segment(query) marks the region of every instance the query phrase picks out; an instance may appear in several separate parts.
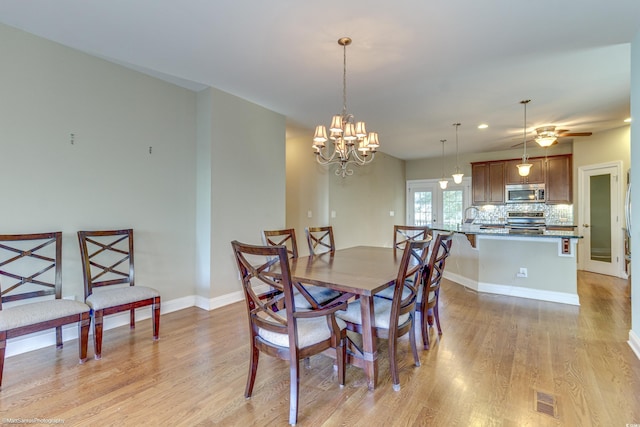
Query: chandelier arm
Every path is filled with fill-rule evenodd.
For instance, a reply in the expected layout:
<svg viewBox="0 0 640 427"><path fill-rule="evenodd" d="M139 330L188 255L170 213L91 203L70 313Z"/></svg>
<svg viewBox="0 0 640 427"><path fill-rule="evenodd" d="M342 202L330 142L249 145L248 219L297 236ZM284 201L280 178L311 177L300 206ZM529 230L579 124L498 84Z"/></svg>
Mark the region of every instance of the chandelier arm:
<svg viewBox="0 0 640 427"><path fill-rule="evenodd" d="M323 165L326 165L338 162L341 160L335 160L338 155L339 157L339 151L335 149L335 146L331 156L329 157L323 152L323 148L316 151L316 157L319 163Z"/></svg>

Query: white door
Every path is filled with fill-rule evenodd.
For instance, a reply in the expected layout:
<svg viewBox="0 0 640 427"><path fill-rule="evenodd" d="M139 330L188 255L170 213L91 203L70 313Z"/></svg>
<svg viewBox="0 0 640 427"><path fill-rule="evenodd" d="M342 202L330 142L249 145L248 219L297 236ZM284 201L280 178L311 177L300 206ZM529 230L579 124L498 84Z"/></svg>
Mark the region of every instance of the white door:
<svg viewBox="0 0 640 427"><path fill-rule="evenodd" d="M438 180L429 180L407 181L407 211L406 225L432 225L436 223L453 225L462 223L464 210L469 204L469 188L470 182L468 178L463 178L463 182L459 186L450 181L448 187L443 190L439 187Z"/></svg>
<svg viewBox="0 0 640 427"><path fill-rule="evenodd" d="M617 162L598 165L587 166L579 168L580 221L579 228L584 237L581 243L581 268L587 271L621 277L623 273L623 225L620 213L621 187L624 183L621 174L622 164Z"/></svg>

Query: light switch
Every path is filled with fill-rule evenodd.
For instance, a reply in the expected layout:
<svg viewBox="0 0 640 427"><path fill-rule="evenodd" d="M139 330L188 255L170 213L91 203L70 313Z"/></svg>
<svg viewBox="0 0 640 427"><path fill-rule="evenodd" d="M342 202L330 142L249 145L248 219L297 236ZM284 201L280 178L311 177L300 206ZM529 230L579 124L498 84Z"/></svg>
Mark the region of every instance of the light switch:
<svg viewBox="0 0 640 427"><path fill-rule="evenodd" d="M390 211L389 213L390 217L394 217L395 216L395 212L394 211Z"/></svg>
<svg viewBox="0 0 640 427"><path fill-rule="evenodd" d="M337 211L333 210L331 212L331 218L336 218L336 212Z"/></svg>
<svg viewBox="0 0 640 427"><path fill-rule="evenodd" d="M308 218L312 218L312 211L310 210L308 210L307 214Z"/></svg>

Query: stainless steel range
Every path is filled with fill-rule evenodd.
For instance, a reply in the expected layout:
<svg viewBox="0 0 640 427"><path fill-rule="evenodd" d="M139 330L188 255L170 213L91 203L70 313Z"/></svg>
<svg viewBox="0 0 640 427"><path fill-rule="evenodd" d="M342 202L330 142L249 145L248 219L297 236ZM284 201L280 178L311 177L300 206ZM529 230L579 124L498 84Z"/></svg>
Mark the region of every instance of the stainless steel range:
<svg viewBox="0 0 640 427"><path fill-rule="evenodd" d="M535 212L507 212L507 227L510 233L530 233L539 234L544 233L546 221L544 212L540 211Z"/></svg>

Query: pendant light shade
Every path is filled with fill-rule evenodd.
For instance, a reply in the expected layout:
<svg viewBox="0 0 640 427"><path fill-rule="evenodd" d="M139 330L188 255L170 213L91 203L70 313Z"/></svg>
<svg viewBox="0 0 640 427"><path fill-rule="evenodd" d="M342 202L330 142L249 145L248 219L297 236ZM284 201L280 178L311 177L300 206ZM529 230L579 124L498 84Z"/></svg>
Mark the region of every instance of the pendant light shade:
<svg viewBox="0 0 640 427"><path fill-rule="evenodd" d="M454 123L453 126L455 126L456 132L456 165L455 172L452 176L455 184L461 184L464 175L460 170L459 166L458 151L458 127L462 124L458 123Z"/></svg>
<svg viewBox="0 0 640 427"><path fill-rule="evenodd" d="M441 156L442 172L441 179L439 182L440 188L444 190L445 189L446 189L448 184L448 180L445 179L444 170L444 143L447 141L444 139L440 140L442 144L442 158Z"/></svg>
<svg viewBox="0 0 640 427"><path fill-rule="evenodd" d="M528 157L526 151L526 107L530 100L523 100L519 102L524 105L524 120L523 139L523 143L524 149L522 159L522 163L517 165L519 175L524 177L529 175L532 164L528 162Z"/></svg>

